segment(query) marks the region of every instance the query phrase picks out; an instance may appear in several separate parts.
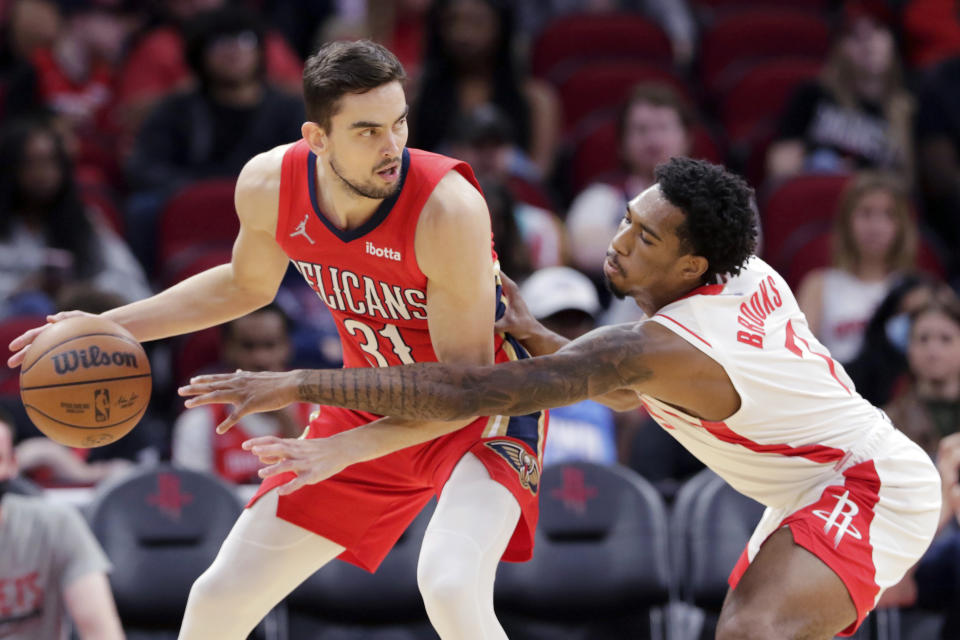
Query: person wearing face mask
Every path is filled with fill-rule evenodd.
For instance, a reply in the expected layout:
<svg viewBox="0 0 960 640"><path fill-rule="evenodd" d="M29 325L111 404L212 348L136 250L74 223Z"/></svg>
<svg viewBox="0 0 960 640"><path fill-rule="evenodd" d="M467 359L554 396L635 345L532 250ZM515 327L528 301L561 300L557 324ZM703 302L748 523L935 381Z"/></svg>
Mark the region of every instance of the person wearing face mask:
<svg viewBox="0 0 960 640"><path fill-rule="evenodd" d="M853 180L842 195L833 230L833 266L813 271L801 281L797 298L812 331L841 363L847 363L856 356L869 318L897 278L914 266L918 231L910 218L906 191L898 180L891 175L863 172Z"/></svg>
<svg viewBox="0 0 960 640"><path fill-rule="evenodd" d="M181 414L174 425L172 459L174 463L194 470L211 472L225 480L235 483L255 483L259 481L257 473L262 466L257 458L241 448L242 442L252 437L267 435L276 435L282 437L298 437L309 420L313 405L301 403L273 412L248 416L227 434L216 436L215 428L227 415L218 407L200 407L188 410ZM272 304L224 325L221 334L221 359L227 370L239 369L255 371L281 371L289 366L292 352L289 334L289 319L279 306Z"/></svg>
<svg viewBox="0 0 960 640"><path fill-rule="evenodd" d="M784 178L805 171L846 172L863 168L892 170L912 175L912 126L914 103L903 82L902 72L890 23L892 19L883 3L869 0L845 2L838 36L819 79L798 87L782 115L776 140L767 153L767 176L773 179Z"/></svg>
<svg viewBox="0 0 960 640"><path fill-rule="evenodd" d="M936 453L939 441L944 437L960 430L960 300L950 299L931 301L910 315L909 341L907 351L909 365L910 385L885 410L894 422L910 437L932 455Z"/></svg>

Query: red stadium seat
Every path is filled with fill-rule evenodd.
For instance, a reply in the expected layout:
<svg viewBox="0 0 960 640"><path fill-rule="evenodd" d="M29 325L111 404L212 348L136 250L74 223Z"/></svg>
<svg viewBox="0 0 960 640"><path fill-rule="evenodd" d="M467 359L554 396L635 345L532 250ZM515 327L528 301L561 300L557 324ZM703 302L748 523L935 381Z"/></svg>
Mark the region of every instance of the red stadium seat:
<svg viewBox="0 0 960 640"><path fill-rule="evenodd" d="M725 12L756 8L782 8L784 4L783 0L694 0L693 4L699 11ZM791 10L800 8L810 11L825 11L832 0L791 0L790 5Z"/></svg>
<svg viewBox="0 0 960 640"><path fill-rule="evenodd" d="M559 94L564 116L565 129L569 134L585 124L588 116L599 113L600 117L614 113L619 109L635 85L642 82L659 82L670 86L691 102L691 91L684 81L676 74L664 68L642 62L620 62L618 63L596 63L582 66L570 75L559 87Z"/></svg>
<svg viewBox="0 0 960 640"><path fill-rule="evenodd" d="M190 247L170 257L164 266L164 270L161 276L161 283L166 288L201 272L219 265L229 263L232 257L232 249L228 247L214 247L210 248Z"/></svg>
<svg viewBox="0 0 960 640"><path fill-rule="evenodd" d="M231 180L209 180L196 183L185 188L171 198L162 212L158 224L158 242L157 247L158 273L163 272L166 261L175 254L189 247L231 247L239 229L239 222L234 209L234 192L235 182Z"/></svg>
<svg viewBox="0 0 960 640"><path fill-rule="evenodd" d="M595 126L578 141L575 147L572 165L572 182L575 193L580 191L598 177L618 171L620 167L617 133L617 120L615 116L609 116ZM720 147L708 129L701 125L695 125L693 132L694 139L691 157L706 159L721 164L724 160L724 155Z"/></svg>
<svg viewBox="0 0 960 640"><path fill-rule="evenodd" d="M821 229L810 237L798 247L786 266L786 270L782 273L792 290L796 292L804 277L812 270L827 267L832 264L831 233L825 222ZM799 229L799 233L805 233L806 229Z"/></svg>
<svg viewBox="0 0 960 640"><path fill-rule="evenodd" d="M829 47L829 30L827 24L818 16L807 11L778 8L757 8L734 13L720 18L702 34L700 69L702 80L711 95L720 96L742 71L759 61L785 57L806 58L816 61L824 60Z"/></svg>
<svg viewBox="0 0 960 640"><path fill-rule="evenodd" d="M721 121L730 140L741 141L755 137L761 127L770 131L775 125L788 100L798 85L815 77L819 72L821 63L808 59L788 59L762 61L743 73L723 95L720 106Z"/></svg>
<svg viewBox="0 0 960 640"><path fill-rule="evenodd" d="M791 178L778 186L768 194L761 206L764 235L764 255L774 268L782 268L795 253L797 238L790 239L796 229L817 223L825 225L834 217L840 196L850 178L847 174L805 174Z"/></svg>
<svg viewBox="0 0 960 640"><path fill-rule="evenodd" d="M667 36L659 26L638 15L617 13L564 16L552 22L537 36L532 48L532 71L535 76L558 82L583 63L631 59L652 64L672 65L672 48Z"/></svg>

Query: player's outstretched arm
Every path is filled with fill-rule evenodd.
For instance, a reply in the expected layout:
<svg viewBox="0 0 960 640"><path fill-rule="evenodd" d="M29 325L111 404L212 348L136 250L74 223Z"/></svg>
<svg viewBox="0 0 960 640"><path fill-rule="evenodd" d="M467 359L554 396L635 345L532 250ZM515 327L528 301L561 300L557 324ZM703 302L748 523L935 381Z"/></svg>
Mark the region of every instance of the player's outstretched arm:
<svg viewBox="0 0 960 640"><path fill-rule="evenodd" d="M551 355L488 366L439 363L426 363L378 369L301 370L284 373L257 373L241 372L197 377L187 386L180 389L180 395L192 396L186 406L216 403L234 404L233 421L249 413L274 409L296 401L313 402L420 420L459 420L478 415L520 415L573 403L624 388L642 389L651 382L670 357L644 324L606 326L592 331Z"/></svg>
<svg viewBox="0 0 960 640"><path fill-rule="evenodd" d="M501 274L502 288L508 302L506 314L496 324L499 330L509 333L521 342L530 354L536 356L552 354L570 343L569 339L548 329L539 322L528 309L515 283L506 274ZM637 408L641 403L636 393L628 389L618 389L591 399L616 411L627 411Z"/></svg>
<svg viewBox="0 0 960 640"><path fill-rule="evenodd" d="M140 341L148 341L195 331L237 318L269 303L274 297L288 265L288 258L274 239L278 208L279 170L283 148L279 148L255 157L245 166L238 179L235 198L240 227L230 263L217 266L185 280L153 296L107 311L103 316L125 327ZM48 324L29 330L11 342L8 348L16 353L8 359L8 366L15 367L21 363L30 344L49 324L77 315L90 315L75 310L48 316ZM205 212L197 211L196 216L203 216Z"/></svg>

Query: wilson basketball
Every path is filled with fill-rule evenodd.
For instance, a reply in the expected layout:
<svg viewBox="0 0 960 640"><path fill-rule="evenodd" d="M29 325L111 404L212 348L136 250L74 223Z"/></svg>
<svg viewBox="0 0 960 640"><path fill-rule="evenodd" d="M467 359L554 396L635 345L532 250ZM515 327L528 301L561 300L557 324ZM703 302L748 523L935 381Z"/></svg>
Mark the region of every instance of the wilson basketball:
<svg viewBox="0 0 960 640"><path fill-rule="evenodd" d="M83 316L68 319L55 323L40 334L31 345L21 366L20 383L21 398L29 418L46 436L66 446L88 448L112 443L127 433L141 420L150 399L152 379L149 361L142 347L125 328L104 318Z"/></svg>

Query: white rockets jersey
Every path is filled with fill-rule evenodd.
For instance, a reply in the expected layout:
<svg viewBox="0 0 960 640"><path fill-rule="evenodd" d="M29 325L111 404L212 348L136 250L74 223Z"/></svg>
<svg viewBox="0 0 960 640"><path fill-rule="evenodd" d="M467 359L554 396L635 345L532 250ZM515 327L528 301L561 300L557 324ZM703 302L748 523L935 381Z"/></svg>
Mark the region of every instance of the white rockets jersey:
<svg viewBox="0 0 960 640"><path fill-rule="evenodd" d="M872 450L893 428L884 413L863 399L842 367L815 338L784 279L760 258L752 257L738 275L721 284L707 285L664 307L649 320L663 325L722 365L741 399L740 410L723 422L708 422L688 415L674 407L645 394L640 396L652 417L692 453L742 493L772 508L789 507L801 493L819 483L827 474L872 457Z"/></svg>

